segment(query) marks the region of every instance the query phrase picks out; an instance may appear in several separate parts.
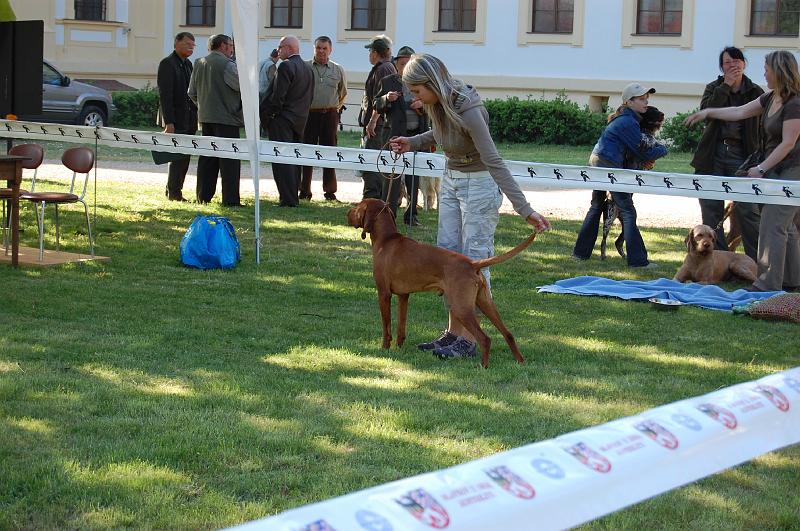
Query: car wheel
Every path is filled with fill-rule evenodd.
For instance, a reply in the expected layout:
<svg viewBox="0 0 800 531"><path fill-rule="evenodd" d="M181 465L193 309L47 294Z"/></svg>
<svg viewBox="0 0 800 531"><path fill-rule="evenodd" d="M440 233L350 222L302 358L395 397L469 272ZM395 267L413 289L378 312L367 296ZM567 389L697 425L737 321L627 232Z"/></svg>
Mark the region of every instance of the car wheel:
<svg viewBox="0 0 800 531"><path fill-rule="evenodd" d="M107 121L107 116L104 110L94 105L87 105L83 107L78 119L78 125L93 126L104 126Z"/></svg>

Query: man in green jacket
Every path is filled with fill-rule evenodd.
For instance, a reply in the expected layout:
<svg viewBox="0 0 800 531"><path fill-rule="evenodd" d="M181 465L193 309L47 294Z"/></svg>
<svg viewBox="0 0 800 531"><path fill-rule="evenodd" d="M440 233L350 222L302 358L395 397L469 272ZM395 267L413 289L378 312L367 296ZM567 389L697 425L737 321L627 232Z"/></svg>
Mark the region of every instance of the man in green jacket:
<svg viewBox="0 0 800 531"><path fill-rule="evenodd" d="M198 120L201 126L203 136L213 136L229 138L239 138L243 120L242 108L236 64L231 59L234 49L233 41L228 35L219 34L209 37L209 52L207 56L196 61L189 84L188 95L198 108ZM222 187L222 205L227 206L241 206L239 185L240 173L240 161L234 159L200 156L198 160L197 177L197 202L208 203L215 196L217 175L221 173Z"/></svg>

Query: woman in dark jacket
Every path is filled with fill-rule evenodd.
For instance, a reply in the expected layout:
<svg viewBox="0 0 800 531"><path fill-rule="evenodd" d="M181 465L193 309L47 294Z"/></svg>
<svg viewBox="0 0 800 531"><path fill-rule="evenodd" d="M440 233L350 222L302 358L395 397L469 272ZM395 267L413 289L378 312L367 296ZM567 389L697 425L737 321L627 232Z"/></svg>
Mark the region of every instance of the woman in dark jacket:
<svg viewBox="0 0 800 531"><path fill-rule="evenodd" d="M623 104L609 119L609 123L592 151L589 162L590 166L609 168L624 168L626 153L642 161L654 160L668 154L663 144L657 144L642 151L642 135L640 126L641 114L646 111L650 94L655 92L654 88L646 89L639 83L632 83L625 87L622 96ZM620 211L627 254L627 259L629 267L656 267L649 261L645 246L636 222L636 212L632 198L633 193L619 192L612 192L612 197ZM576 260L587 260L591 256L597 237L599 224L606 197L606 191L593 191L591 204L577 238L572 255Z"/></svg>
<svg viewBox="0 0 800 531"><path fill-rule="evenodd" d="M398 52L395 58L395 66L398 73L384 77L380 82L374 104L376 112L383 115L385 120L389 123L390 133L389 138L400 136L412 136L429 130L426 118L422 110L422 102L415 98L408 88L403 85L401 77L406 64L414 53L413 49L404 45ZM417 204L419 188L419 176L407 174L404 177L409 204L403 216L405 225L420 226L417 217ZM399 179L392 180L384 179L381 198L388 203L396 217L402 183Z"/></svg>
<svg viewBox="0 0 800 531"><path fill-rule="evenodd" d="M708 120L692 162L696 174L732 176L748 156L759 148L761 131L760 115L733 123L712 119ZM700 105L700 109L734 107L745 104L756 99L765 92L742 73L747 65L742 51L735 47L727 47L719 54L719 68L723 74L706 86ZM760 210L757 204L737 202L733 214L741 227L744 252L755 260L757 256L758 232ZM713 199L699 199L703 224L716 229L716 249L727 250L726 238L721 224L724 214L724 201Z"/></svg>

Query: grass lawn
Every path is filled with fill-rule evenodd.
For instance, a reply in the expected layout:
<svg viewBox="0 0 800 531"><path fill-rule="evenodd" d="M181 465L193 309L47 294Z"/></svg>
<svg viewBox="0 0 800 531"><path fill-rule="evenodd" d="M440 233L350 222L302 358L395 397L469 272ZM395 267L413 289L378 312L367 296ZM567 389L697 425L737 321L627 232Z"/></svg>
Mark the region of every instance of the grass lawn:
<svg viewBox="0 0 800 531"><path fill-rule="evenodd" d="M0 282L7 287L0 306L0 528L219 528L411 475L446 467L796 366L800 344L797 325L762 321L690 307L671 313L652 311L647 304L602 298L536 294L536 286L583 274L640 279L672 276L683 258L683 229L643 229L643 235L658 270L632 271L617 257L580 263L567 259L579 223L561 220L519 257L492 269L494 298L529 363L518 366L497 331L486 325L494 344L490 370L482 370L477 361L443 362L417 350L414 343L433 338L447 321L441 300L431 293L411 297L407 346L382 351L378 308L372 280L370 247L343 219L348 206L315 202L296 209L279 209L275 200L263 201L262 265L255 266L250 209L227 210L215 203L203 209L230 216L242 243L242 262L232 271L195 271L180 266L178 244L199 206L167 202L157 190L98 180L97 251L112 261L38 270L0 267ZM586 525L598 529L796 529L800 520L800 447L796 445ZM501 146L506 158L584 163L590 148ZM62 246L84 253L87 241L78 211L62 212ZM503 214L497 233L497 252L507 251L527 233L520 218ZM423 212L416 239L434 242L435 213ZM23 245L36 245L33 215L25 209ZM686 155L668 161L685 172Z"/></svg>

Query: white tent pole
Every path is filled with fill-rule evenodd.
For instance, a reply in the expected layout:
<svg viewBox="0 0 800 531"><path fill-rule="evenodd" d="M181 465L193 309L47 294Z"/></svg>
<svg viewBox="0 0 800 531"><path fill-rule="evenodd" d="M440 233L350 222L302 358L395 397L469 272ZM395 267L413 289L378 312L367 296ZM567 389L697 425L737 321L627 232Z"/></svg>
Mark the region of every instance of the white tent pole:
<svg viewBox="0 0 800 531"><path fill-rule="evenodd" d="M246 136L253 179L255 198L254 228L256 255L256 263L260 265L260 224L259 159L258 52L259 45L258 36L259 5L258 0L227 0L232 3L231 8L233 26L233 34L236 44L236 56L240 87Z"/></svg>

